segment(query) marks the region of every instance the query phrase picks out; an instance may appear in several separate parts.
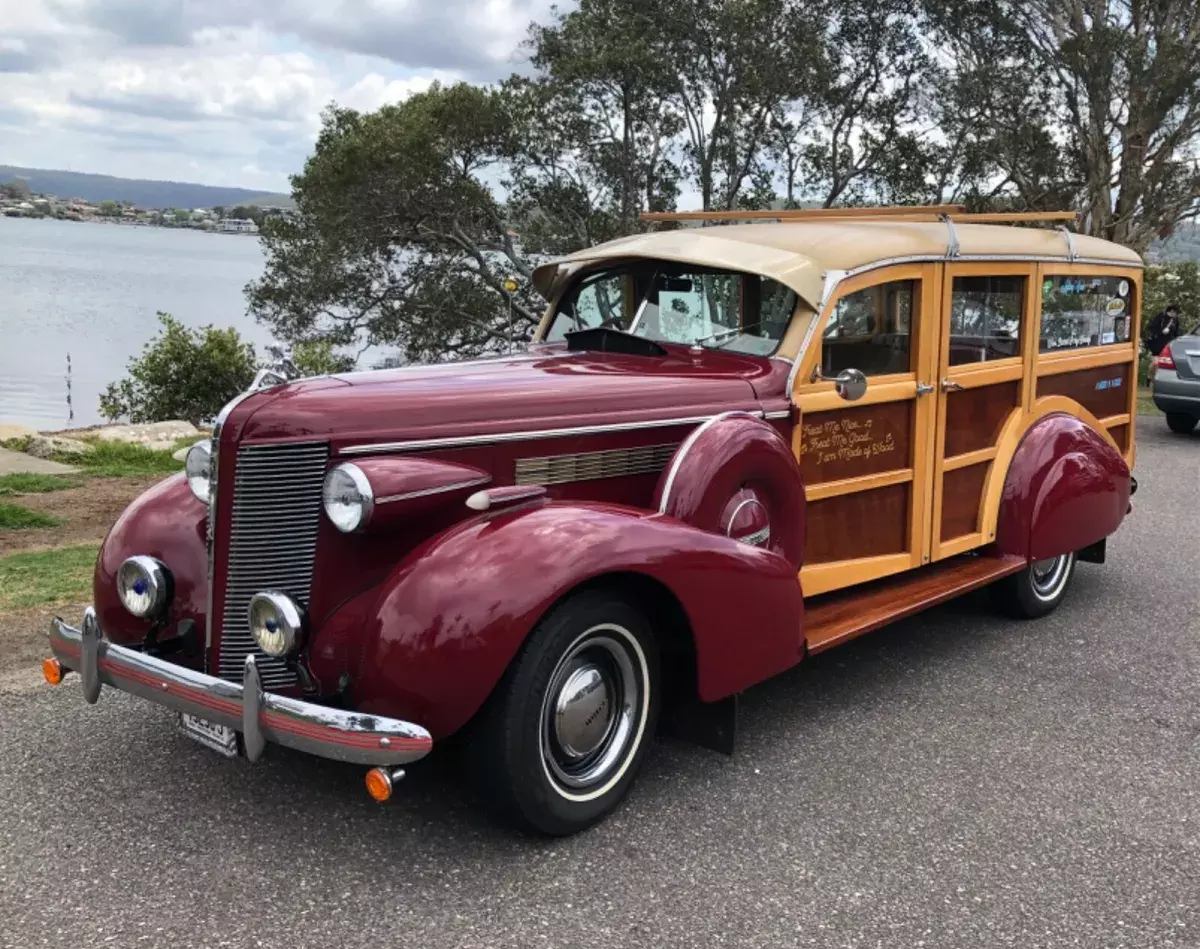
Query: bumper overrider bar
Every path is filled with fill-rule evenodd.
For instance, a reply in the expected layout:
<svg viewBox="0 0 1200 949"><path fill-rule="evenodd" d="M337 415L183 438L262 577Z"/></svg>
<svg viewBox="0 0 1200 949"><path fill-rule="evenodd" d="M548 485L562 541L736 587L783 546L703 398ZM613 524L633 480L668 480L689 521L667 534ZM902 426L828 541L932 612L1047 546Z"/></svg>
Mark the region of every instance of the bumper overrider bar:
<svg viewBox="0 0 1200 949"><path fill-rule="evenodd" d="M52 619L49 644L60 664L81 674L84 699L94 705L104 684L156 703L242 732L245 755L252 762L260 757L268 741L322 757L371 766L386 766L410 763L430 753L433 739L424 728L405 721L331 708L263 691L253 655L246 658L242 684L228 682L104 640L93 608L86 609L81 630Z"/></svg>

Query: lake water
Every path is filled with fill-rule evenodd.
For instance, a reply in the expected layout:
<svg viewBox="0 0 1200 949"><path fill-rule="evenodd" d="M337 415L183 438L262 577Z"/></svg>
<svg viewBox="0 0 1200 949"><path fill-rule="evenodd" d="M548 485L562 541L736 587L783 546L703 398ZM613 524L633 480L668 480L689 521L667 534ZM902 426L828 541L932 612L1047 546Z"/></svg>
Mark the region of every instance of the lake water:
<svg viewBox="0 0 1200 949"><path fill-rule="evenodd" d="M124 377L127 363L158 330L156 311L167 311L189 326L233 326L261 352L271 335L246 314L244 284L261 275L264 259L257 240L248 236L211 234L196 231L0 217L0 421L20 422L43 430L100 423L98 397L108 383ZM71 360L73 422L69 421L66 378L68 353Z"/></svg>

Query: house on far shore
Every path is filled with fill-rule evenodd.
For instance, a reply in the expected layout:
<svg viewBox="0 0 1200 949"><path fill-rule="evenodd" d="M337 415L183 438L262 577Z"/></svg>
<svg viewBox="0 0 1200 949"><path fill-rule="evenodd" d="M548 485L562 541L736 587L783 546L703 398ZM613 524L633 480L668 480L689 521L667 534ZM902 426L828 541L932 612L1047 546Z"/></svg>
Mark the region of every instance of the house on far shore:
<svg viewBox="0 0 1200 949"><path fill-rule="evenodd" d="M255 234L259 231L257 224L252 219L242 219L228 218L220 221L218 228L221 232L232 233L246 233Z"/></svg>

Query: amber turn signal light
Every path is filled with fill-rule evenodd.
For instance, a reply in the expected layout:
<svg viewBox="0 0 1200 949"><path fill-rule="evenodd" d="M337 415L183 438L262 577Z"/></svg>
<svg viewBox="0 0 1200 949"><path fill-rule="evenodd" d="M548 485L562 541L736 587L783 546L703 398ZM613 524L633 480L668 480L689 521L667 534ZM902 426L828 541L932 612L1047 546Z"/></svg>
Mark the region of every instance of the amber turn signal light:
<svg viewBox="0 0 1200 949"><path fill-rule="evenodd" d="M42 667L43 675L45 680L50 686L58 686L62 681L66 671L56 658L51 657L43 660Z"/></svg>
<svg viewBox="0 0 1200 949"><path fill-rule="evenodd" d="M367 772L365 779L367 791L374 800L381 803L387 801L392 793L392 782L387 770L381 767L376 767Z"/></svg>

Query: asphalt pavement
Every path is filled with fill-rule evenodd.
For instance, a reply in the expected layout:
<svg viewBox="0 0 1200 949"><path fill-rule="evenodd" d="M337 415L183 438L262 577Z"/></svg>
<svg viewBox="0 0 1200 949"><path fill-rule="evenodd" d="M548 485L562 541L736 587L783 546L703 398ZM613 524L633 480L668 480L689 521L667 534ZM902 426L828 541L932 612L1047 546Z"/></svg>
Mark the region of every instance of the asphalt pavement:
<svg viewBox="0 0 1200 949"><path fill-rule="evenodd" d="M363 790L361 770L271 748L259 766L223 759L174 733L171 715L109 689L94 708L83 704L77 682L54 691L14 679L0 689L0 946L465 947L953 947L1200 947L1200 557L1200 438L1169 435L1162 419L1141 418L1135 511L1110 544L1107 565L1080 565L1066 604L1041 622L1017 623L992 615L985 596L968 597L825 654L744 695L738 753L730 758L662 739L625 806L597 829L565 841L522 837L492 823L461 788L453 766L436 756L414 767L389 805L375 805Z"/></svg>

